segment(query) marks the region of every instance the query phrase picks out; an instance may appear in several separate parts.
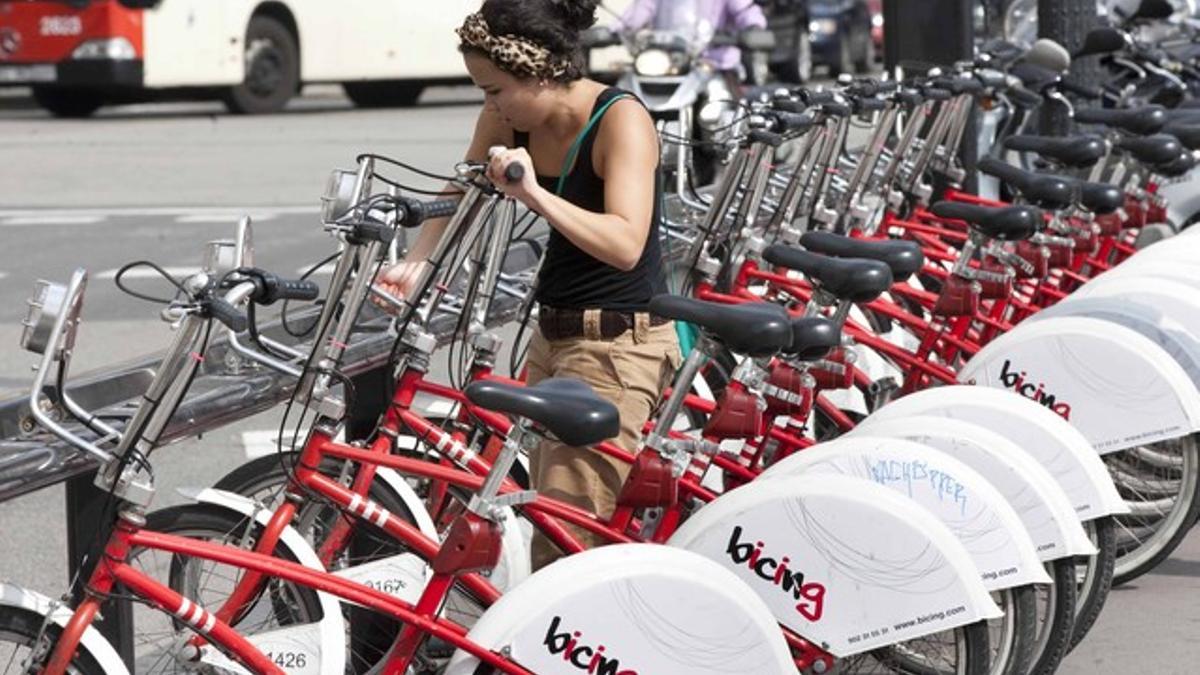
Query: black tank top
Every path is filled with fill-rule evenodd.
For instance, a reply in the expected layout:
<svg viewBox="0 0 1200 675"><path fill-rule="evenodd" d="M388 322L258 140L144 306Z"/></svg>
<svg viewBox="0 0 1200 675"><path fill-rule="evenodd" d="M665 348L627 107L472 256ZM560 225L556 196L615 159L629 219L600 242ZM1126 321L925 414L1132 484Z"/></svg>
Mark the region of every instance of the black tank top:
<svg viewBox="0 0 1200 675"><path fill-rule="evenodd" d="M600 261L577 247L555 229L551 228L544 261L538 279L536 298L543 306L568 309L606 309L628 312L647 311L650 297L666 292L659 235L661 184L659 175L656 170L653 213L647 239L640 258L635 267L627 273ZM592 158L594 142L600 125L597 121L582 142L574 165L565 181L561 197L581 208L598 213L604 213L604 180L595 173ZM623 94L635 99L632 94L610 86L598 96L590 116L611 99ZM557 188L558 177L538 174L538 183L552 193ZM529 135L525 132L514 131L514 146L528 149Z"/></svg>

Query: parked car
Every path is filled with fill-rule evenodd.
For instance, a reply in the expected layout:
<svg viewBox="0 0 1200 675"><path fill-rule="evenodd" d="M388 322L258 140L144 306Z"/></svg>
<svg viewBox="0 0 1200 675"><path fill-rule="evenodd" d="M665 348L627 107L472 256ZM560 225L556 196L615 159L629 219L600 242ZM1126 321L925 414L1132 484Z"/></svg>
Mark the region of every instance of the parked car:
<svg viewBox="0 0 1200 675"><path fill-rule="evenodd" d="M875 62L876 49L872 37L872 21L868 0L808 0L809 28L814 64L827 66L833 75L869 70Z"/></svg>

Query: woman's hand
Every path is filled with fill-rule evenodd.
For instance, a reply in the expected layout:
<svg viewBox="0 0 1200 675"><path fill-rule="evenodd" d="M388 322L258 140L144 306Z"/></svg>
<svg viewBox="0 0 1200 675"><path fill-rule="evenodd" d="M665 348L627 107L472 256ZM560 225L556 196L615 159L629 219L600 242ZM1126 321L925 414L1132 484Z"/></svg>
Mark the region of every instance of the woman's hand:
<svg viewBox="0 0 1200 675"><path fill-rule="evenodd" d="M412 292L421 274L429 264L426 260L419 261L402 261L380 272L375 281L381 290L400 300L408 298ZM375 296L371 296L372 301L378 306L391 313L396 313L396 307Z"/></svg>
<svg viewBox="0 0 1200 675"><path fill-rule="evenodd" d="M535 172L531 158L524 148L505 148L501 146L493 146L489 151L489 163L486 174L489 179L501 192L518 200L528 207L532 208L535 191L542 190L537 182ZM520 165L523 169L523 177L518 181L510 182L505 175L509 167L515 164Z"/></svg>

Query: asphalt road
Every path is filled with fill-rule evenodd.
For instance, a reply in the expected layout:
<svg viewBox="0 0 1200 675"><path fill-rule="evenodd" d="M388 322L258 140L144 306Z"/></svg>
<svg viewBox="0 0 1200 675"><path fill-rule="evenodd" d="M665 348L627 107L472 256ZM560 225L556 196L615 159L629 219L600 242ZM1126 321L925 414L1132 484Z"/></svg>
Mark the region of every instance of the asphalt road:
<svg viewBox="0 0 1200 675"><path fill-rule="evenodd" d="M27 384L32 356L16 349L24 302L37 277L63 281L74 267L86 267L91 274L75 372L99 368L163 348L170 337L154 306L123 296L114 286L111 275L125 263L145 258L176 272L199 266L204 241L231 236L235 220L246 212L255 218L257 263L287 275L307 267L334 250L316 218L326 175L335 167L352 168L357 153L371 150L435 171L447 172L467 144L479 96L468 88L435 90L414 110L356 111L333 90L319 89L294 102L287 114L241 118L224 114L220 104L172 104L105 109L95 120L57 121L10 98L0 98L0 360L0 392L13 393ZM1114 591L1095 628L1059 671L1070 675L1143 672L1183 675L1196 672L1200 651L1200 535L1193 533L1173 558L1131 586ZM63 491L53 487L0 505L0 576L57 596L66 584ZM160 506L179 501L175 487L209 484L239 463L258 438L276 428L278 412L271 412L192 441L164 449L156 457ZM131 281L146 291L163 287L148 276Z"/></svg>

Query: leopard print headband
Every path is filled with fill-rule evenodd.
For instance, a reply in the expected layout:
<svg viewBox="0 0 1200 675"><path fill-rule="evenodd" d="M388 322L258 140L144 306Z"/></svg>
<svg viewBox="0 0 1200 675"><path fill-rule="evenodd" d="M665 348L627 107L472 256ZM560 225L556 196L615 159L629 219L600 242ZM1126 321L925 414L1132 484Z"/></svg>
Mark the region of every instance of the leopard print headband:
<svg viewBox="0 0 1200 675"><path fill-rule="evenodd" d="M487 54L491 61L504 70L519 77L531 77L546 80L555 80L563 76L569 69L571 62L567 57L556 56L543 46L527 38L514 35L493 35L482 13L476 12L466 17L463 25L455 30L464 45L478 49Z"/></svg>

